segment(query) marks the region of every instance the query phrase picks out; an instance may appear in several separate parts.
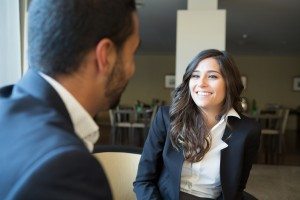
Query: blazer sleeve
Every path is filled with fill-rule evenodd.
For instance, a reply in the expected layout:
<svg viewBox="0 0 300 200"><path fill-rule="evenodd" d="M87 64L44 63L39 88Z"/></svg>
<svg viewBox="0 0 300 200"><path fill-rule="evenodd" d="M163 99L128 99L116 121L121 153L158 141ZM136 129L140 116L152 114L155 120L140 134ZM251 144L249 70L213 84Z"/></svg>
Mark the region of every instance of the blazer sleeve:
<svg viewBox="0 0 300 200"><path fill-rule="evenodd" d="M261 131L260 125L256 122L255 121L253 127L250 131L246 140L246 144L245 144L243 165L241 185L240 186L240 193L241 195L244 189L245 189L246 185L250 172L252 165L256 158L260 143L260 139Z"/></svg>
<svg viewBox="0 0 300 200"><path fill-rule="evenodd" d="M165 120L168 116L168 110L164 107L160 107L156 115L150 128L148 136L146 141L144 147L139 164L138 170L135 182L133 183L134 187L134 191L138 200L145 199L162 199L159 189L157 184L159 179L160 174L163 164L162 152L164 147L165 142L167 133L166 120Z"/></svg>
<svg viewBox="0 0 300 200"><path fill-rule="evenodd" d="M109 185L104 172L102 168L95 158L86 151L73 149L55 150L55 152L50 152L42 158L37 161L22 177L15 185L8 196L8 199L38 199L51 200L55 199L66 200L70 199L75 200L93 200L100 199L107 200L112 199Z"/></svg>

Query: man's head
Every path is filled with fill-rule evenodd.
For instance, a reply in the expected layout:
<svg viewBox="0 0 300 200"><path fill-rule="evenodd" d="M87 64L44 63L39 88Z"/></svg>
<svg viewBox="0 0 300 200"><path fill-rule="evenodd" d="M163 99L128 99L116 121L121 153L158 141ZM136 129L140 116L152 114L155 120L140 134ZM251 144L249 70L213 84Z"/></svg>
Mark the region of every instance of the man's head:
<svg viewBox="0 0 300 200"><path fill-rule="evenodd" d="M133 32L128 38L125 42L122 51L118 55L112 71L109 76L107 81L105 95L109 101L109 107L112 108L118 105L122 92L124 91L128 81L132 76L135 70L135 65L134 56L140 41L139 39L138 22L137 14L133 14L133 28L134 26Z"/></svg>
<svg viewBox="0 0 300 200"><path fill-rule="evenodd" d="M67 74L76 71L85 56L91 49L95 48L99 41L104 38L110 39L114 44L118 50L121 50L127 38L133 31L133 26L132 13L136 10L134 0L62 0L32 0L29 10L28 46L29 56L29 66L39 70L49 75L54 76L57 74Z"/></svg>
<svg viewBox="0 0 300 200"><path fill-rule="evenodd" d="M118 104L121 94L134 72L135 67L134 60L134 54L139 43L138 19L134 0L32 0L29 10L28 46L29 62L30 67L53 77L66 87L92 115L93 110L104 110L112 107ZM72 85L77 78L82 84L77 86Z"/></svg>

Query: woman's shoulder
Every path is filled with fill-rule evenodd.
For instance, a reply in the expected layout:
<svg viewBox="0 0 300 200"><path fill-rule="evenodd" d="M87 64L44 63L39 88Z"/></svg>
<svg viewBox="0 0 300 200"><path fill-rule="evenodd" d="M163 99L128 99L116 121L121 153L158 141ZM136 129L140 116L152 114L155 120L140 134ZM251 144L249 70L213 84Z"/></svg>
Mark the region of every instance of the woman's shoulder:
<svg viewBox="0 0 300 200"><path fill-rule="evenodd" d="M159 111L163 113L164 114L168 114L169 115L170 106L166 105L162 106L160 106L159 109Z"/></svg>
<svg viewBox="0 0 300 200"><path fill-rule="evenodd" d="M159 106L158 110L156 114L156 121L160 122L160 123L162 122L167 125L169 125L170 121L169 110L170 110L170 106Z"/></svg>
<svg viewBox="0 0 300 200"><path fill-rule="evenodd" d="M245 124L249 124L249 126L261 127L260 126L259 122L255 119L255 118L247 116L243 114L239 114L241 118L242 122L247 123Z"/></svg>
<svg viewBox="0 0 300 200"><path fill-rule="evenodd" d="M234 127L240 129L247 130L249 130L244 132L255 132L260 133L261 129L259 122L257 122L255 118L252 118L239 113L239 116L241 117L232 117L228 118L228 122L234 129Z"/></svg>
<svg viewBox="0 0 300 200"><path fill-rule="evenodd" d="M250 130L245 132L247 132L251 135L255 136L256 137L260 137L261 131L261 127L259 122L254 118L246 116L241 114L241 119L239 120L244 130Z"/></svg>

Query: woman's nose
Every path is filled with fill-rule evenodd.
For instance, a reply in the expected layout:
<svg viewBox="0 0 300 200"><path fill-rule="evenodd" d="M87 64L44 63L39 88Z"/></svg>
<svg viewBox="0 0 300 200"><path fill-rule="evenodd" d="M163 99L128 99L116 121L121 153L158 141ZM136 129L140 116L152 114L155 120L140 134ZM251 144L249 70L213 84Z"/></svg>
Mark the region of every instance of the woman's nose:
<svg viewBox="0 0 300 200"><path fill-rule="evenodd" d="M199 87L203 87L207 85L207 80L205 76L201 76L198 80L197 84Z"/></svg>

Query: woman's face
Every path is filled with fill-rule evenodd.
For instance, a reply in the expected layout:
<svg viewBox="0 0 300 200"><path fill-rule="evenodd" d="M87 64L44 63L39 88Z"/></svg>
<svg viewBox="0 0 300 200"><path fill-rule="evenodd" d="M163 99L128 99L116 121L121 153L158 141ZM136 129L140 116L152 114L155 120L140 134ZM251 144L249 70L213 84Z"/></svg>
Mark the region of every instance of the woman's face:
<svg viewBox="0 0 300 200"><path fill-rule="evenodd" d="M226 90L226 84L224 79L221 74L219 65L217 61L213 58L206 58L200 62L193 72L191 77L189 81L189 87L192 99L198 107L205 111L220 112L223 102L225 98Z"/></svg>

